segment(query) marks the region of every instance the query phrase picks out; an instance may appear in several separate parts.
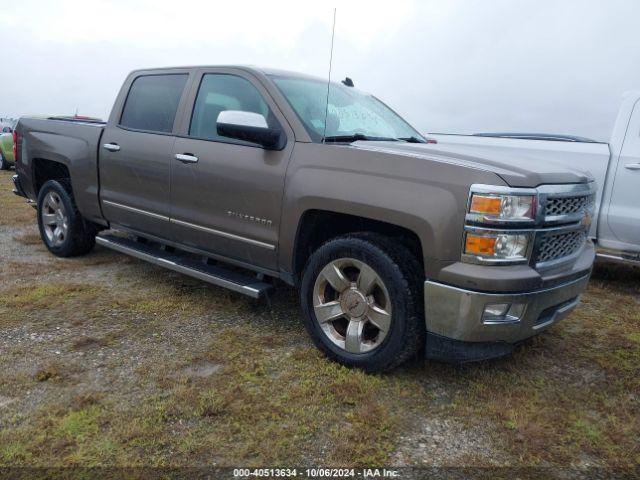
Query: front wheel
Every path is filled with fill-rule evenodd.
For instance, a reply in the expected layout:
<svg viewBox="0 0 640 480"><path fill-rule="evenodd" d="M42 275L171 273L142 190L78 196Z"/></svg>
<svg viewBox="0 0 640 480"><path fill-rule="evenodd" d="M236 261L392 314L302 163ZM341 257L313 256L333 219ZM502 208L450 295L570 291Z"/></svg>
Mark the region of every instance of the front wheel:
<svg viewBox="0 0 640 480"><path fill-rule="evenodd" d="M38 197L38 224L42 240L50 252L59 257L68 257L82 255L87 253L95 246L95 237L97 232L93 224L83 219L76 206L73 197L70 183L66 180L49 180L41 187Z"/></svg>
<svg viewBox="0 0 640 480"><path fill-rule="evenodd" d="M389 370L415 355L424 343L424 326L420 282L421 275L417 260L404 247L390 241L384 237L372 234L357 234L337 238L328 242L313 253L305 269L301 286L301 302L305 317L305 325L314 342L326 355L344 365L361 368L370 372Z"/></svg>

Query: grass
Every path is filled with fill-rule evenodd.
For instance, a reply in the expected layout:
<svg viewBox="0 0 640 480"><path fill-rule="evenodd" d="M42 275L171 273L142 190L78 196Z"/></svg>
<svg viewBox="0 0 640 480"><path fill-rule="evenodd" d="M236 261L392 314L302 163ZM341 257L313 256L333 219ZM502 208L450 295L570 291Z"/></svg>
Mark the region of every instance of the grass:
<svg viewBox="0 0 640 480"><path fill-rule="evenodd" d="M35 221L35 210L27 205L24 198L17 196L12 192L13 188L11 177L15 172L11 170L9 171L0 171L0 227L7 226L18 226L28 224Z"/></svg>
<svg viewBox="0 0 640 480"><path fill-rule="evenodd" d="M640 323L640 271L613 267L605 268L599 267L580 308L568 319L533 341L512 357L496 362L465 367L459 374L460 392L450 407L450 413L458 418L464 418L471 426L490 421L498 427L503 444L523 462L529 465L563 464L574 463L586 457L596 464L608 466L631 466L640 464L639 434L640 430L640 407L638 395L640 391L640 345L637 334ZM627 278L612 286L606 279L613 273Z"/></svg>
<svg viewBox="0 0 640 480"><path fill-rule="evenodd" d="M0 273L0 466L173 466L224 465L261 466L290 465L365 466L390 464L402 450L408 464L482 465L541 466L636 466L640 464L640 269L599 267L580 306L573 314L505 359L458 367L417 361L386 375L369 375L328 362L315 350L301 325L295 292L279 288L271 305L257 305L243 297L100 249L86 257L66 260L54 259L22 228L34 222L33 209L0 187L1 214L0 235L6 252ZM443 424L457 426L439 431L439 450L417 447L431 435L425 427ZM0 172L0 185L6 185L10 175Z"/></svg>
<svg viewBox="0 0 640 480"><path fill-rule="evenodd" d="M31 420L0 432L0 444L7 446L1 457L18 464L28 461L41 465L103 465L112 462L128 465L205 465L215 459L227 464L253 465L304 464L311 458L324 458L328 465L377 465L385 462L399 422L385 399L394 392L382 378L351 371L324 360L312 348L296 349L291 356L281 357L272 353L273 343L266 344L259 332L230 328L212 345L209 359L225 363L220 373L208 378L166 378L159 369L147 373L161 388L143 402L123 411L112 401L72 406L59 405L39 409ZM236 354L248 340L255 347L262 347L262 352L252 356Z"/></svg>

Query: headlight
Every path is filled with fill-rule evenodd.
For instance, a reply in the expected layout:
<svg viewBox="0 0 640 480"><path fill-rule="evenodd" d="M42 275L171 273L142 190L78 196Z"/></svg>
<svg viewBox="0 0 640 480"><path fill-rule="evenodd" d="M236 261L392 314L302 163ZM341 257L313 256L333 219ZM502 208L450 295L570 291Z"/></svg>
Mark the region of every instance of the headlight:
<svg viewBox="0 0 640 480"><path fill-rule="evenodd" d="M528 221L534 221L536 216L536 195L522 195L491 193L472 193L469 204L467 219L471 221L481 223L502 223Z"/></svg>
<svg viewBox="0 0 640 480"><path fill-rule="evenodd" d="M533 246L534 230L540 219L538 209L538 189L474 184L470 190L465 218L466 222L462 248L462 260L471 263L495 265L526 264L529 260Z"/></svg>
<svg viewBox="0 0 640 480"><path fill-rule="evenodd" d="M520 263L526 261L528 256L530 241L530 235L526 233L507 233L503 231L469 231L465 233L464 254L467 260L478 261L484 263L502 263L507 262Z"/></svg>

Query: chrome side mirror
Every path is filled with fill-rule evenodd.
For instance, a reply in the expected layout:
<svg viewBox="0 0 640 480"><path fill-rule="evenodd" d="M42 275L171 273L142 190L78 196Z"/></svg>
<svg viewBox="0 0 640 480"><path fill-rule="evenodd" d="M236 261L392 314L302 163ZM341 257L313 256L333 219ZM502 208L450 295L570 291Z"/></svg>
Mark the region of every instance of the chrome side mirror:
<svg viewBox="0 0 640 480"><path fill-rule="evenodd" d="M243 111L227 110L222 112L218 115L217 122L217 135L258 144L267 149L279 150L284 148L284 136L282 131L278 128L269 128L266 118L262 115L258 113Z"/></svg>

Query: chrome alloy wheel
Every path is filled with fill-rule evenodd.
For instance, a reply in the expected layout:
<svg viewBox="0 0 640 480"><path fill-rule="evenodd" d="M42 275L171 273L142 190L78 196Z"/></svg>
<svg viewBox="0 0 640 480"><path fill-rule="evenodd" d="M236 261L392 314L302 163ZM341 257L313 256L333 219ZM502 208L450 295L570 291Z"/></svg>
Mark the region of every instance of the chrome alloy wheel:
<svg viewBox="0 0 640 480"><path fill-rule="evenodd" d="M363 262L352 258L341 258L332 261L321 270L314 284L313 301L315 317L326 336L337 346L353 354L364 353L374 350L383 342L389 331L391 323L391 300L387 289L379 275L369 266Z"/></svg>
<svg viewBox="0 0 640 480"><path fill-rule="evenodd" d="M69 225L69 221L65 207L59 195L55 191L51 191L46 194L40 213L44 232L50 246L56 247L61 245L67 237Z"/></svg>

